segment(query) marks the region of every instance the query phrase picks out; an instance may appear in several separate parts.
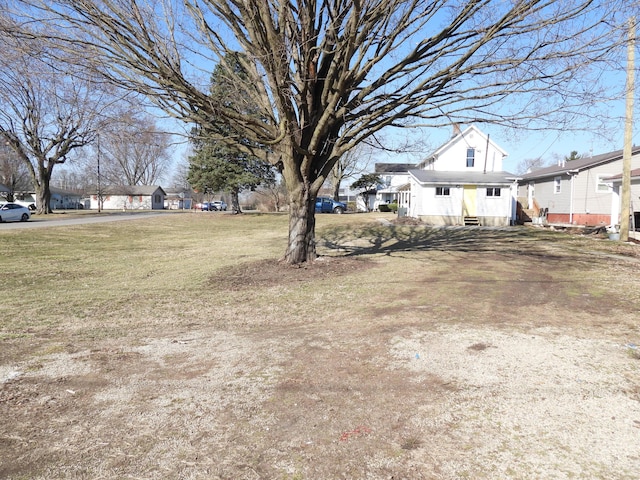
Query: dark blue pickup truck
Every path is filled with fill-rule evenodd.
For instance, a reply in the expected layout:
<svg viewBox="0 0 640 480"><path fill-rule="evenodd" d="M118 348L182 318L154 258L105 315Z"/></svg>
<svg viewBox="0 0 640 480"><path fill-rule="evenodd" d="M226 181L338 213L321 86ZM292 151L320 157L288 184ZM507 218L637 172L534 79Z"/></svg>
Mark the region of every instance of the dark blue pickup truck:
<svg viewBox="0 0 640 480"><path fill-rule="evenodd" d="M318 213L335 213L340 214L344 213L347 209L346 203L339 202L327 197L319 197L316 199L315 212Z"/></svg>

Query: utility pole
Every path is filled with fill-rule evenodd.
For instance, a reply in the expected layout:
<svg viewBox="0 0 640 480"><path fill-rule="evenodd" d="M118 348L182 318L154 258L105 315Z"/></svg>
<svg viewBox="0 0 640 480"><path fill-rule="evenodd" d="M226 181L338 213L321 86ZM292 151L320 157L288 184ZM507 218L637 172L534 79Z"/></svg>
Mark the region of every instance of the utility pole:
<svg viewBox="0 0 640 480"><path fill-rule="evenodd" d="M634 67L635 45L635 17L631 17L629 21L627 59L626 98L625 131L624 129L623 163L622 190L620 221L620 241L628 241L629 235L630 199L630 180L632 148L633 108L634 100Z"/></svg>
<svg viewBox="0 0 640 480"><path fill-rule="evenodd" d="M101 189L100 166L100 137L98 133L97 138L97 191L98 209L98 213L101 213L102 195Z"/></svg>

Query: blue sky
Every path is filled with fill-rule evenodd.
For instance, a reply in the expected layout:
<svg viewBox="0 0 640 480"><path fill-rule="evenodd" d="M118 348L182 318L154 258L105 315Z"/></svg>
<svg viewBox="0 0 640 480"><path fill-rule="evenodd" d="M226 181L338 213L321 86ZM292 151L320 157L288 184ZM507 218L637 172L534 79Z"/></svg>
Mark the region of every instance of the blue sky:
<svg viewBox="0 0 640 480"><path fill-rule="evenodd" d="M582 125L583 131L550 130L540 131L512 130L489 124L478 124L479 128L486 133L509 154L503 165L504 170L517 173L519 162L525 159L541 158L547 163L553 163L574 150L583 155L595 155L619 149L623 147L623 131L624 97L605 103L596 103L591 111L585 111L583 117L576 120ZM374 153L371 162L383 162L416 163L449 139L451 135L451 127L446 127L423 129L408 129L383 131L380 136L391 144L396 138L401 142L405 139L416 145L414 152L405 154L378 152ZM623 71L625 62L624 48L615 53L620 57L608 67L616 69L608 72L600 72L596 76L598 81L606 85L612 95L619 95L624 86L625 76ZM600 126L596 127L595 121L589 122L587 118L606 119L607 131L602 131ZM184 156L185 148L180 146L176 151L176 161ZM505 102L504 111L514 108L514 102ZM635 118L640 117L639 106L636 101ZM634 141L640 129L634 128ZM208 81L207 73L203 73L203 81ZM202 66L202 59L193 63ZM205 72L213 67L208 63ZM467 125L459 125L464 129ZM198 55L202 52L192 52ZM227 41L234 41L231 37ZM380 68L385 66L384 61Z"/></svg>
<svg viewBox="0 0 640 480"><path fill-rule="evenodd" d="M595 65L584 72L584 76L578 77L577 87L586 92L590 86L594 86L593 92L600 91L597 87L602 85L603 89L599 95L592 95L584 100L591 105L582 107L577 114L568 112L569 118L573 118L572 126L575 130L549 128L537 131L525 129L513 130L490 124L477 124L478 128L490 135L492 140L502 147L509 155L504 159L503 170L518 174L518 164L523 160L540 158L547 164L552 164L574 151L584 156L596 155L622 149L624 141L625 88L626 80L627 48L622 46L612 51L608 63ZM380 154L375 161L389 162L412 163L420 160L451 138L452 128L427 129L412 133L410 138L422 138L425 144L424 155L414 154ZM633 144L640 144L640 114L638 61L636 61ZM518 111L518 100L514 98L515 102L508 100L502 105L496 105L499 112ZM391 139L396 134L401 138L407 137L406 133L394 132L388 134ZM638 57L638 45L636 41L636 60ZM565 112L559 111L559 118ZM463 130L467 125L459 125ZM598 98L603 95L609 98ZM541 121L538 126L546 123Z"/></svg>
<svg viewBox="0 0 640 480"><path fill-rule="evenodd" d="M482 131L490 135L491 139L503 148L509 155L505 158L503 166L505 171L517 173L519 162L525 159L542 158L546 163L553 164L560 158L567 156L574 150L584 156L596 155L622 149L624 140L624 123L625 99L619 99L605 104L603 110L609 111L607 132L599 129L577 131L549 130L541 131L513 130L494 125L484 124L476 124ZM395 132L391 134L414 139L422 139L423 144L415 149L420 152L406 153L377 153L373 155L373 162L416 163L451 138L452 128L443 128L416 130L412 132ZM636 100L634 106L634 123L633 138L634 144L640 143L640 103ZM469 125L460 125L463 130Z"/></svg>
<svg viewBox="0 0 640 480"><path fill-rule="evenodd" d="M493 125L481 124L477 125L482 131L490 135L491 139L503 148L509 155L504 159L503 170L513 173L518 173L518 163L525 159L542 158L546 163L553 164L560 157L568 156L573 149L582 155L596 155L622 149L624 138L624 126L621 116L624 112L624 99L619 99L617 108L612 104L611 109L617 112L618 117L612 117L609 123L610 131L605 133L596 131L564 131L560 130L530 131L522 130L518 132ZM405 163L416 163L447 141L451 137L452 128L441 127L426 129L412 129L393 133L405 137L411 141L420 142L412 153L386 153L381 151L373 153L370 168L376 162ZM640 143L639 104L635 102L634 144ZM187 148L185 144L176 149L175 161L180 161ZM462 130L467 126L461 125Z"/></svg>
<svg viewBox="0 0 640 480"><path fill-rule="evenodd" d="M515 130L489 124L477 124L479 128L486 133L510 155L504 159L503 170L518 174L518 164L523 160L541 158L548 164L556 163L558 159L568 155L574 150L583 155L596 155L622 149L624 140L624 123L625 99L621 97L592 105L593 110L584 112L584 118L606 119L606 130L590 125L587 120L581 130L571 131L550 129L542 131ZM392 129L382 132L380 136L385 144L392 144L395 138L402 143L414 144L410 153L387 153L381 150L373 153L369 163L372 170L374 162L417 163L448 140L452 133L452 127L426 128ZM604 73L605 81L610 85L612 90L623 91L626 79L624 72L618 70ZM640 143L640 101L636 100L634 106L634 144ZM187 144L177 146L175 153L176 164L184 157L187 150ZM185 124L174 125L177 131L188 133L189 128L185 128ZM637 85L640 76L636 75L635 81ZM640 89L636 86L636 99ZM182 141L184 137L177 137L176 141ZM463 129L469 125L459 125Z"/></svg>
<svg viewBox="0 0 640 480"><path fill-rule="evenodd" d="M531 133L522 141L511 142L507 139L492 138L501 144L509 154L504 163L504 170L516 173L517 165L520 160L541 157L549 163L554 163L557 156L562 157L567 156L574 150L583 155L590 156L622 149L624 138L624 129L622 125L613 139L609 140L602 138L591 132L571 132L553 131L542 133ZM634 138L636 140L638 131L636 127Z"/></svg>

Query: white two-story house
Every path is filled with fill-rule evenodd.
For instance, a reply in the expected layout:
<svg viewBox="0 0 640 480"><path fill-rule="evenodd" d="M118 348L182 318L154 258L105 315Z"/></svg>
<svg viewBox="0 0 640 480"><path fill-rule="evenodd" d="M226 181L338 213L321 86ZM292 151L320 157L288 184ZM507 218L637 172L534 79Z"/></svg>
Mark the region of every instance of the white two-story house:
<svg viewBox="0 0 640 480"><path fill-rule="evenodd" d="M463 225L506 226L514 224L516 219L517 185L517 176L503 170L503 159L507 156L506 152L478 128L473 125L462 131L456 126L452 138L418 164L417 168L409 171L410 195L408 215L422 219L426 223L433 225Z"/></svg>
<svg viewBox="0 0 640 480"><path fill-rule="evenodd" d="M375 171L380 177L381 183L378 187L375 196L371 210L377 210L382 205L393 203L398 203L400 207L404 207L402 192L409 183L409 170L416 168L416 164L386 163L375 163Z"/></svg>

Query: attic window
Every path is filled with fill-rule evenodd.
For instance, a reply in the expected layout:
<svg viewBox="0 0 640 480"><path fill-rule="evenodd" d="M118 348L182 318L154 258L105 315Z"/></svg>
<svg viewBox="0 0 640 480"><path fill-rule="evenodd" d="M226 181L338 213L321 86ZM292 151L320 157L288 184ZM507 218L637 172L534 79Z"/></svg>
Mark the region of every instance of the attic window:
<svg viewBox="0 0 640 480"><path fill-rule="evenodd" d="M449 196L450 194L450 188L448 187L436 187L436 196Z"/></svg>
<svg viewBox="0 0 640 480"><path fill-rule="evenodd" d="M489 197L500 197L501 195L501 189L498 187L488 187L486 190L486 196Z"/></svg>
<svg viewBox="0 0 640 480"><path fill-rule="evenodd" d="M474 167L475 159L475 149L471 148L468 148L467 151L466 161L466 165L469 169L470 168Z"/></svg>

